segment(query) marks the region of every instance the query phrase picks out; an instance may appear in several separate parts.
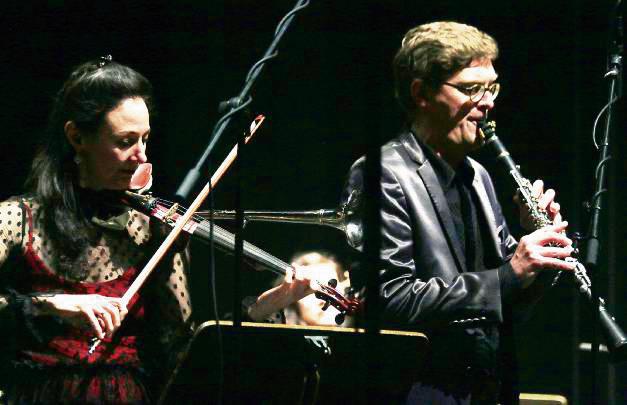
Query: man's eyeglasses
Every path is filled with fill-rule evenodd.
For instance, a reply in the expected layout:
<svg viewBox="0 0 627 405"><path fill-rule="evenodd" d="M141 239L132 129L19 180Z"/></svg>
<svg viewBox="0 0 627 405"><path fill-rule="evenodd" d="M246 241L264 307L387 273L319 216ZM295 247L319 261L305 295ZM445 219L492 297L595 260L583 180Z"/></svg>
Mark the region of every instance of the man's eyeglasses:
<svg viewBox="0 0 627 405"><path fill-rule="evenodd" d="M492 97L492 99L496 99L499 93L500 89L500 83L493 83L489 85L478 84L466 85L458 85L446 82L442 83L454 88L468 96L469 96L472 102L479 102L484 96L487 90L489 91Z"/></svg>

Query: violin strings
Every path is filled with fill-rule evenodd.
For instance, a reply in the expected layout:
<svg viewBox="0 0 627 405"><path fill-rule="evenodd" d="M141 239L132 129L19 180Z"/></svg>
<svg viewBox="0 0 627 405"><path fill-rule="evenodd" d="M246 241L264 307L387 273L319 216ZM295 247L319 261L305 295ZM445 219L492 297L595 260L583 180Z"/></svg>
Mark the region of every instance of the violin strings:
<svg viewBox="0 0 627 405"><path fill-rule="evenodd" d="M244 241L244 252L249 258L261 260L264 264L269 265L280 271L283 276L286 269L291 269L290 265L273 256L256 246L248 242ZM216 241L228 245L228 247L233 248L235 243L234 239L235 235L224 229L214 224L214 236L216 237ZM198 224L207 230L209 224Z"/></svg>
<svg viewBox="0 0 627 405"><path fill-rule="evenodd" d="M291 268L291 266L248 242L244 241L245 252L249 253L249 257L259 259L266 263L274 266L284 272L286 268ZM234 247L234 235L226 230L214 224L214 237L216 237L217 241L228 245L228 247ZM194 213L193 219L199 223L196 224L208 230L209 225L202 225L203 220L208 222L208 219ZM175 203L172 201L160 198L156 198L157 202L162 204L166 208L171 208ZM177 205L176 213L183 215L186 213L187 209Z"/></svg>
<svg viewBox="0 0 627 405"><path fill-rule="evenodd" d="M161 203L167 208L171 208L175 203L174 202L158 198L156 200ZM179 214L184 215L187 211L187 209L179 205L178 205L176 210L178 215ZM203 218L203 217L198 215L196 213L192 216L196 221L204 219Z"/></svg>
<svg viewBox="0 0 627 405"><path fill-rule="evenodd" d="M249 242L244 241L244 253L250 258L259 260L264 264L269 265L274 272L280 275L285 275L287 269L293 269L293 266L290 265ZM235 235L224 229L214 224L214 235L216 242L220 242L230 248L234 248L235 242ZM199 227L203 227L206 231L211 226L208 224L203 224L203 222L210 222L207 216L196 213L191 215ZM156 197L157 202L162 204L167 208L171 208L175 202ZM176 209L177 214L184 215L187 211L187 209L179 205ZM327 285L318 280L313 280L320 288Z"/></svg>
<svg viewBox="0 0 627 405"><path fill-rule="evenodd" d="M278 267L285 268L291 266L248 242L244 242L247 248L253 253L270 262ZM226 243L234 244L234 235L222 228L214 224L214 234L223 238L226 239ZM166 199L157 198L156 200L168 208L169 208L175 203ZM198 225L201 226L200 221L208 221L207 218L194 214L193 216L196 221L199 221ZM176 210L178 214L184 214L187 210L179 205Z"/></svg>
<svg viewBox="0 0 627 405"><path fill-rule="evenodd" d="M194 215L194 219L198 221L208 219L209 217L209 211L197 211ZM170 207L175 204L175 202L167 200L160 198L156 198L157 201L169 207ZM181 206L177 207L177 213L181 214L185 215L183 214L187 211Z"/></svg>
<svg viewBox="0 0 627 405"><path fill-rule="evenodd" d="M166 208L170 208L175 204L174 202L158 198L156 198L157 202L162 203ZM187 209L179 205L176 210L177 214L184 215L187 211ZM205 218L195 213L191 217L196 221L201 221L205 219Z"/></svg>

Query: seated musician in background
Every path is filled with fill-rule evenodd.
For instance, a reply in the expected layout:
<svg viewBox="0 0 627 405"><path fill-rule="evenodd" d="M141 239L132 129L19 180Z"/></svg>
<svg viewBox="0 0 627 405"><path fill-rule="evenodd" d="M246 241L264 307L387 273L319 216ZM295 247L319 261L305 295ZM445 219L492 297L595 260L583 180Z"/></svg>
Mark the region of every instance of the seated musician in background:
<svg viewBox="0 0 627 405"><path fill-rule="evenodd" d="M338 283L337 290L343 294L350 285L347 274L333 257L315 252L310 252L296 256L292 261L293 270L289 270L284 277L276 279L273 287L257 297L250 296L243 298L243 309L246 315L253 321L259 322L282 323L297 325L317 325L338 326L333 318L340 312L331 305L326 311L322 311L324 301L310 294L309 284L310 280L320 280L326 282L331 279L336 279ZM348 316L342 326L347 326L352 322Z"/></svg>
<svg viewBox="0 0 627 405"><path fill-rule="evenodd" d="M348 274L332 256L314 251L296 255L292 261L293 270L284 277L276 280L274 287L257 297L246 297L243 302L244 310L253 321L263 321L296 325L323 326L339 326L350 327L353 322L352 318L347 316L342 324L338 325L335 321L335 316L340 312L332 306L323 311L324 301L311 294L305 296L307 291L302 291L308 280L319 280L325 283L334 278L338 283L336 290L346 296L350 296L350 282ZM304 298L295 299L300 296ZM294 281L298 282L292 285Z"/></svg>
<svg viewBox="0 0 627 405"><path fill-rule="evenodd" d="M452 22L437 22L418 26L408 31L394 59L397 98L407 113L408 125L399 136L386 144L381 151L381 198L382 237L379 292L385 325L426 331L430 339L430 351L410 392L406 402L417 404L515 403L518 399L513 386L515 366L511 309L524 310L530 307L554 276L549 270L572 270L573 265L563 260L572 253L571 241L563 233L567 224L561 220L553 189L543 192L543 183L537 180L533 186L539 208L547 211L555 224L529 233L517 242L508 230L489 175L483 167L467 155L483 144L478 125L493 107L499 88L493 63L499 52L493 37L470 26ZM345 198L355 189L363 189L365 159L361 158L351 168ZM353 271L350 277L355 288L363 286L366 275ZM521 209L521 223L525 229L534 230L526 209Z"/></svg>
<svg viewBox="0 0 627 405"><path fill-rule="evenodd" d="M185 241L180 242L161 260L161 264L127 306L120 299L165 236L165 229L137 211L110 202L116 191L148 188L151 181L151 166L147 162L146 147L151 131L152 88L147 79L129 67L116 63L109 57L85 63L74 69L56 96L49 121L45 144L33 162L26 194L10 198L0 204L0 322L2 329L3 374L0 383L9 403L148 403L157 397L160 384L167 376L162 374L175 364L179 344L189 337L191 308L187 272L189 261ZM310 292L307 279L292 285L295 301ZM90 339L95 337L103 340L94 353L89 354Z"/></svg>
<svg viewBox="0 0 627 405"><path fill-rule="evenodd" d="M316 278L323 281L334 279L338 282L336 289L341 293L350 297L350 282L348 272L344 270L342 266L333 256L323 253L313 251L299 254L292 259L292 265L300 269L311 278ZM335 320L335 316L340 312L335 308L330 305L324 312L322 309L324 302L316 298L315 295L309 295L286 307L284 311L287 324L317 326L337 326L350 327L353 323L353 319L347 316L342 324L338 325Z"/></svg>

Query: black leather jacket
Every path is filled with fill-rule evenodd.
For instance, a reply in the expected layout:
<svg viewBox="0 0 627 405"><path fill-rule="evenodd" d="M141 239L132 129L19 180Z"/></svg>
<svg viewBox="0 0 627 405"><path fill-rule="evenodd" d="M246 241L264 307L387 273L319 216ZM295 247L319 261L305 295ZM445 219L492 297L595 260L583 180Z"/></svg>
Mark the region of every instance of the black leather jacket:
<svg viewBox="0 0 627 405"><path fill-rule="evenodd" d="M518 243L509 232L488 173L478 162L468 158L475 172L472 186L479 199L478 215L484 216L486 227L481 229L485 247L486 271L475 272L467 268L448 205L435 173L421 146L410 131L384 145L381 157L382 209L381 294L385 320L392 324L423 327L432 323L501 323L503 319L503 303L519 288L508 262ZM352 166L344 196L348 196L351 190L363 188L363 174L365 158L361 158Z"/></svg>
<svg viewBox="0 0 627 405"><path fill-rule="evenodd" d="M467 159L474 172L472 188L477 198L477 216L482 218L480 227L483 249L484 269L468 269L447 201L436 174L420 143L411 132L405 132L383 146L381 154L382 218L382 242L380 258L380 276L382 281L379 293L386 327L417 329L426 332L430 339L430 352L419 372L419 380L446 391L458 389L463 397L465 388L477 381L477 375L490 376L500 388L500 403L517 403L515 350L513 322L525 318L531 308L550 284L554 275L543 271L529 288L522 290L509 263L518 243L509 232L491 180L485 168L471 158ZM343 196L344 202L353 190L363 190L365 161L362 157L352 166ZM365 286L366 274L357 266L351 269L351 283L358 289Z"/></svg>

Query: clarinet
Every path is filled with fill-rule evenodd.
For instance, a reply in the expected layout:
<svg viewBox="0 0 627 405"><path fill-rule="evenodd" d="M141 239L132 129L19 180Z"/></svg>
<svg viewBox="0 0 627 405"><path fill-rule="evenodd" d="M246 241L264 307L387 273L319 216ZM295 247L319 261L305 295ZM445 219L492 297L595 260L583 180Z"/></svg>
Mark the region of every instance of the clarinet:
<svg viewBox="0 0 627 405"><path fill-rule="evenodd" d="M538 198L533 195L531 182L522 176L519 166L515 164L509 153L500 140L496 135L496 125L494 121L482 121L479 126L487 148L495 155L497 160L502 164L513 179L523 202L529 210L530 216L536 230L552 224L547 212L538 206ZM627 360L627 337L615 320L606 308L604 299L599 298L598 305L599 317L602 331L606 341L611 363L617 363ZM570 257L565 260L575 265L574 278L580 292L587 298L587 302L593 305L593 299L591 291L592 285L586 269L577 259Z"/></svg>

